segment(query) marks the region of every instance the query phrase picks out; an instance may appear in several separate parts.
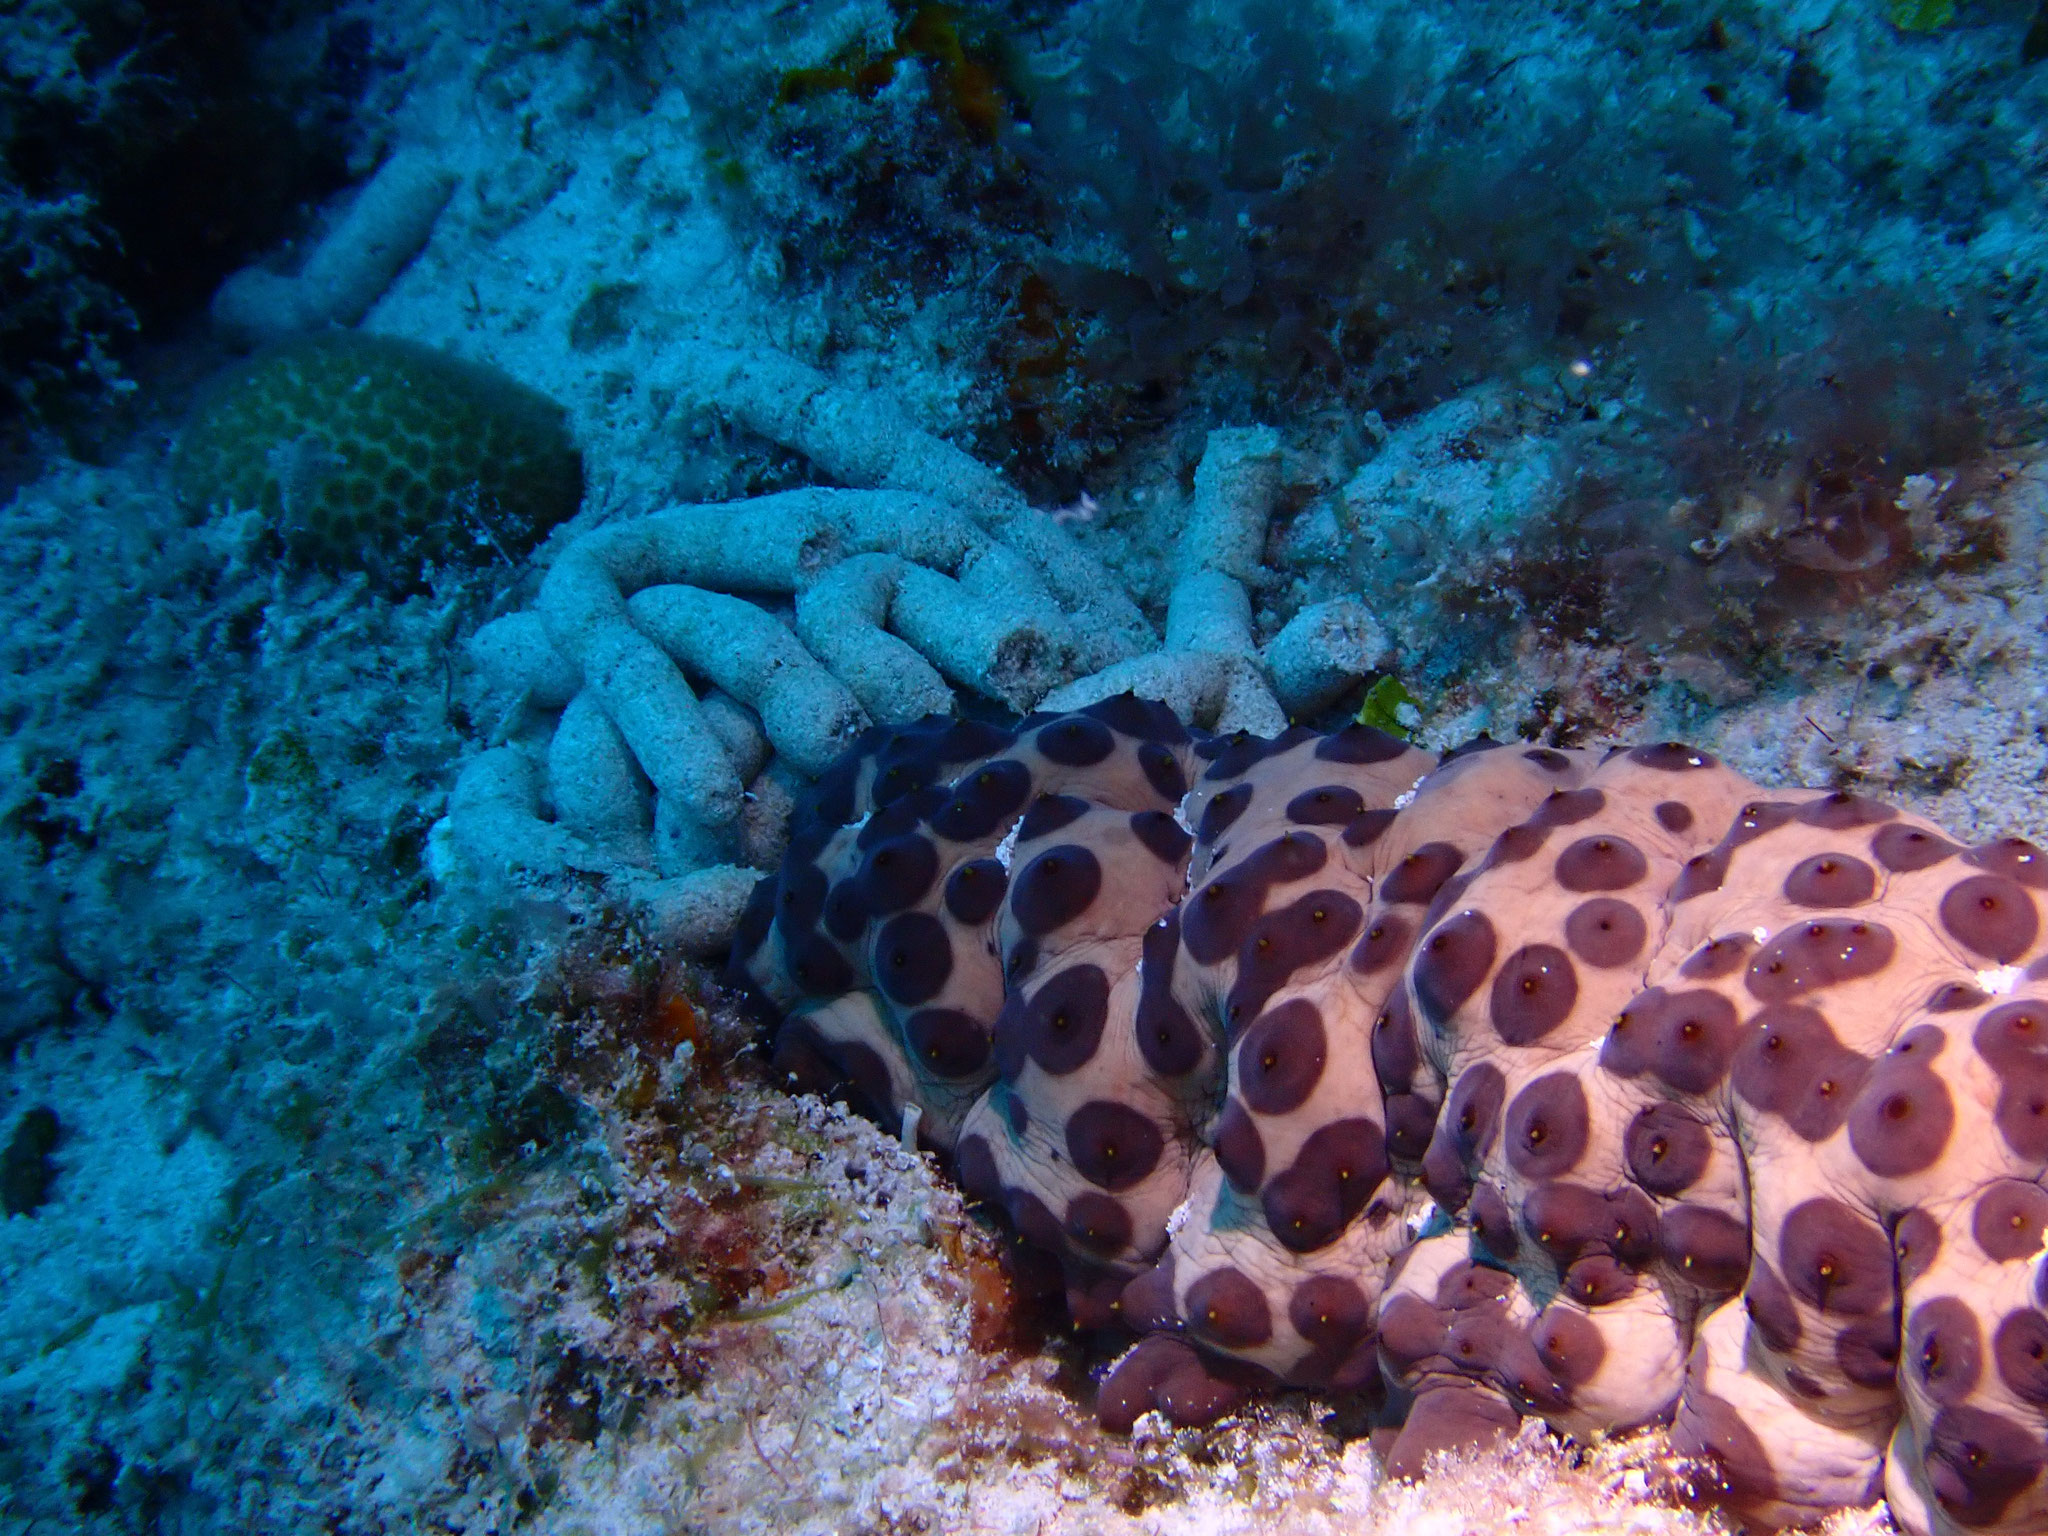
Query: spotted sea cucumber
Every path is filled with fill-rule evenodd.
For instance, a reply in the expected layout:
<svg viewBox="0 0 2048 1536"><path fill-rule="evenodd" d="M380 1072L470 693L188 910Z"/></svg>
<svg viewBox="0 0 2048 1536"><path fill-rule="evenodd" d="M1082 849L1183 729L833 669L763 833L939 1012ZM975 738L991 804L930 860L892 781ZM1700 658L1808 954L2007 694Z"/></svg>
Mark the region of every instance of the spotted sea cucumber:
<svg viewBox="0 0 2048 1536"><path fill-rule="evenodd" d="M1215 1419L1270 1382L1363 1395L1392 1424L1391 1470L1418 1473L1431 1451L1486 1441L1534 1415L1571 1437L1665 1425L1697 1491L1760 1527L1795 1525L1884 1497L1907 1532L2021 1533L2048 1522L2048 956L2040 913L2048 856L2017 838L1966 848L1910 813L1844 792L1760 789L1706 753L1668 742L1600 753L1480 743L1441 760L1370 728L1222 737L1190 732L1167 708L1124 696L1003 727L946 720L868 732L816 785L779 873L761 883L740 930L734 968L778 1011L777 1064L799 1087L844 1087L951 1158L963 1185L1006 1215L1024 1258L1056 1265L1073 1321L1138 1337L1100 1386L1098 1413L1114 1429L1155 1408L1185 1424Z"/></svg>

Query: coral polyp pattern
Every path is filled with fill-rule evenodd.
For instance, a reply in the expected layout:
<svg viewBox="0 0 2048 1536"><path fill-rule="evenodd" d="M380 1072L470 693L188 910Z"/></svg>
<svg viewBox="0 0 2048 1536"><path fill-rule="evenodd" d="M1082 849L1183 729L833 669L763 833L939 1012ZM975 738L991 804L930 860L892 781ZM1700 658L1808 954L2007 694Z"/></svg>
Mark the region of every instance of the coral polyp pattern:
<svg viewBox="0 0 2048 1536"><path fill-rule="evenodd" d="M2048 1523L2048 1264L2048 978L2040 908L2048 857L2018 839L1967 848L1898 808L1842 792L1761 789L1705 753L1668 742L1603 753L1483 743L1442 760L1364 726L1265 738L1192 734L1166 709L1127 697L1006 727L943 720L867 733L817 786L779 874L763 882L743 924L734 963L781 1014L777 1063L799 1085L850 1090L952 1157L964 1185L1008 1215L1022 1259L1056 1272L1077 1326L1127 1329L1139 1339L1101 1385L1098 1412L1113 1429L1154 1408L1185 1424L1215 1419L1270 1383L1361 1394L1400 1429L1388 1455L1395 1473L1419 1473L1432 1451L1486 1442L1534 1415L1571 1437L1667 1425L1687 1486L1759 1526L1793 1526L1884 1497L1907 1531L2017 1533Z"/></svg>

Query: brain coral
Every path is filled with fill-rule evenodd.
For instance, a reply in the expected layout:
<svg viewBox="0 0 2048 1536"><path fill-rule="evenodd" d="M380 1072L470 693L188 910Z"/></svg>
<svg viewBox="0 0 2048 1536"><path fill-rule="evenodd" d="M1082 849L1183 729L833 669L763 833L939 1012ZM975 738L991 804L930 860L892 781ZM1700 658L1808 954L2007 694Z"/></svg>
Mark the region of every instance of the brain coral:
<svg viewBox="0 0 2048 1536"><path fill-rule="evenodd" d="M1006 729L946 721L870 733L821 780L779 874L760 886L734 961L782 1012L777 1062L798 1084L849 1085L886 1117L912 1117L1060 1282L1075 1322L1141 1336L1101 1385L1097 1411L1115 1429L1154 1407L1185 1423L1226 1413L1259 1381L1363 1393L1399 1431L1389 1461L1405 1476L1433 1450L1483 1441L1534 1415L1570 1436L1665 1424L1682 1459L1678 1485L1766 1528L1886 1498L1906 1531L2020 1533L2048 1525L2048 1188L2048 953L2039 912L2048 859L2018 839L1967 848L1892 806L1838 792L1761 790L1704 753L1669 743L1599 754L1489 745L1438 760L1370 729L1221 738L1191 734L1164 708L1125 697Z"/></svg>
<svg viewBox="0 0 2048 1536"><path fill-rule="evenodd" d="M179 499L197 511L225 505L261 511L289 557L302 564L337 571L367 570L381 584L402 587L416 581L429 563L483 563L495 558L517 559L578 508L583 490L582 464L558 405L493 370L399 338L348 331L308 335L257 354L209 386L184 434L172 465Z"/></svg>

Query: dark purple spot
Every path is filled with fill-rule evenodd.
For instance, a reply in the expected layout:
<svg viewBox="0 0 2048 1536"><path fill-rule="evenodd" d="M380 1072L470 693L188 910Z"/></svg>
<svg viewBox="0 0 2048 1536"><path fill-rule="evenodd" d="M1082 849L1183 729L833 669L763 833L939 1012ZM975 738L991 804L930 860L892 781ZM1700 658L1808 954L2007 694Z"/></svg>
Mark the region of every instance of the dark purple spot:
<svg viewBox="0 0 2048 1536"><path fill-rule="evenodd" d="M1624 1150L1631 1178L1648 1192L1661 1197L1675 1197L1693 1186L1705 1172L1711 1159L1712 1137L1708 1129L1690 1110L1671 1102L1655 1102L1639 1110L1624 1133Z"/></svg>
<svg viewBox="0 0 2048 1536"><path fill-rule="evenodd" d="M1250 1110L1263 1115L1282 1115L1301 1107L1321 1079L1326 1061L1327 1039L1319 1009L1307 998L1295 997L1260 1015L1241 1040L1236 1054L1238 1088Z"/></svg>
<svg viewBox="0 0 2048 1536"><path fill-rule="evenodd" d="M1155 741L1147 741L1137 749L1137 760L1151 788L1169 805L1178 805L1187 792L1188 786L1185 774L1178 757L1166 747Z"/></svg>
<svg viewBox="0 0 2048 1536"><path fill-rule="evenodd" d="M1174 969L1179 949L1179 913L1177 908L1164 919L1148 928L1142 942L1142 983L1135 1016L1136 1041L1148 1067L1164 1078L1178 1078L1193 1070L1204 1059L1204 1033L1173 994Z"/></svg>
<svg viewBox="0 0 2048 1536"><path fill-rule="evenodd" d="M1842 1202L1827 1196L1804 1201L1787 1215L1780 1236L1779 1250L1787 1284L1805 1301L1831 1316L1863 1318L1891 1308L1895 1302L1891 1244L1881 1229Z"/></svg>
<svg viewBox="0 0 2048 1536"><path fill-rule="evenodd" d="M1879 862L1889 871L1896 873L1911 873L1930 867L1961 851L1959 847L1925 830L1902 823L1883 826L1872 839L1872 851Z"/></svg>
<svg viewBox="0 0 2048 1536"><path fill-rule="evenodd" d="M1211 846L1240 818L1252 799L1254 786L1249 782L1236 785L1213 796L1205 804L1197 828L1198 839L1206 846Z"/></svg>
<svg viewBox="0 0 2048 1536"><path fill-rule="evenodd" d="M955 1173L960 1186L973 1198L999 1204L1001 1200L1001 1180L989 1144L983 1136L973 1134L961 1138L955 1150Z"/></svg>
<svg viewBox="0 0 2048 1536"><path fill-rule="evenodd" d="M1347 847L1359 850L1369 847L1377 841L1395 821L1399 813L1393 809L1381 808L1362 812L1347 824L1342 834L1342 840Z"/></svg>
<svg viewBox="0 0 2048 1536"><path fill-rule="evenodd" d="M1947 1515L1965 1528L1995 1525L2015 1498L2032 1484L2042 1471L2044 1456L2040 1438L2034 1431L1986 1410L1968 1406L1943 1407L1926 1433L1926 1470L1936 1501Z"/></svg>
<svg viewBox="0 0 2048 1536"><path fill-rule="evenodd" d="M1079 844L1059 844L1033 857L1014 877L1009 896L1009 914L1026 936L1042 937L1075 920L1091 906L1102 888L1101 864L1091 849Z"/></svg>
<svg viewBox="0 0 2048 1536"><path fill-rule="evenodd" d="M1006 1081L1014 1081L1026 1058L1035 1061L1045 1072L1058 1077L1078 1070L1095 1058L1107 1019L1110 982L1104 971L1094 964L1080 964L1056 971L1033 992L1013 991L1006 999L994 1027L996 1066Z"/></svg>
<svg viewBox="0 0 2048 1536"><path fill-rule="evenodd" d="M1487 977L1493 966L1493 926L1480 911L1464 911L1433 929L1415 953L1415 964L1409 974L1415 986L1415 1000L1430 1023L1442 1028Z"/></svg>
<svg viewBox="0 0 2048 1536"><path fill-rule="evenodd" d="M1412 1093L1389 1093L1383 1106L1387 1121L1386 1138L1390 1156L1412 1167L1425 1156L1435 1127L1436 1107L1420 1095Z"/></svg>
<svg viewBox="0 0 2048 1536"><path fill-rule="evenodd" d="M1296 1284L1287 1303L1289 1320L1297 1333L1321 1354L1339 1357L1371 1332L1371 1308L1363 1292L1351 1280L1337 1275L1314 1275Z"/></svg>
<svg viewBox="0 0 2048 1536"><path fill-rule="evenodd" d="M1994 1181L1979 1195L1973 1209L1972 1230L1976 1243L1988 1258L2001 1263L2031 1259L2041 1252L2043 1232L2048 1229L2048 1191L2035 1183L2008 1178Z"/></svg>
<svg viewBox="0 0 2048 1536"><path fill-rule="evenodd" d="M1156 1167L1164 1146L1162 1134L1150 1119L1132 1107L1111 1100L1093 1100L1077 1108L1067 1120L1065 1138L1068 1154L1076 1169L1092 1184L1119 1193L1140 1183Z"/></svg>
<svg viewBox="0 0 2048 1536"><path fill-rule="evenodd" d="M1660 1223L1659 1244L1664 1259L1679 1276L1713 1295L1732 1295L1743 1287L1751 1268L1751 1251L1748 1228L1740 1219L1708 1206L1682 1204L1664 1212Z"/></svg>
<svg viewBox="0 0 2048 1536"><path fill-rule="evenodd" d="M1021 845L1052 834L1080 819L1089 810L1089 802L1077 796L1058 794L1039 795L1033 801L1016 828L1016 842Z"/></svg>
<svg viewBox="0 0 2048 1536"><path fill-rule="evenodd" d="M1925 1005L1927 1011L1934 1013L1959 1012L1981 1007L1990 1001L1989 995L1973 985L1958 983L1946 983L1936 989Z"/></svg>
<svg viewBox="0 0 2048 1536"><path fill-rule="evenodd" d="M1264 1292L1249 1278L1235 1268L1226 1267L1204 1274L1188 1288L1184 1303L1189 1331L1222 1348L1245 1348L1266 1342L1271 1337L1271 1316Z"/></svg>
<svg viewBox="0 0 2048 1536"><path fill-rule="evenodd" d="M1582 838L1569 845L1558 857L1554 871L1556 880L1567 890L1577 893L1603 892L1624 889L1644 879L1648 868L1644 855L1631 843L1621 838L1605 835Z"/></svg>
<svg viewBox="0 0 2048 1536"><path fill-rule="evenodd" d="M958 1009L922 1009L912 1013L904 1023L904 1037L915 1060L928 1071L945 1078L965 1078L982 1071L990 1056L990 1034L987 1025Z"/></svg>
<svg viewBox="0 0 2048 1536"><path fill-rule="evenodd" d="M1795 865L1785 878L1783 889L1786 898L1797 905L1820 908L1841 908L1859 905L1870 900L1876 891L1877 879L1875 870L1866 862L1845 853L1828 852L1812 856Z"/></svg>
<svg viewBox="0 0 2048 1536"><path fill-rule="evenodd" d="M824 872L813 864L796 862L793 857L785 859L775 900L775 919L785 937L792 936L813 928L819 919L827 896L828 880Z"/></svg>
<svg viewBox="0 0 2048 1536"><path fill-rule="evenodd" d="M1148 742L1161 742L1173 745L1185 743L1189 738L1187 729L1169 707L1160 701L1141 698L1129 691L1106 698L1087 706L1080 712L1098 720L1124 735Z"/></svg>
<svg viewBox="0 0 2048 1536"><path fill-rule="evenodd" d="M1355 765L1366 765L1393 760L1409 750L1406 744L1389 734L1361 724L1351 724L1333 734L1323 737L1312 751L1316 760Z"/></svg>
<svg viewBox="0 0 2048 1536"><path fill-rule="evenodd" d="M1299 824L1345 826L1366 809L1363 798L1356 789L1339 783L1305 790L1289 801L1285 813L1289 820Z"/></svg>
<svg viewBox="0 0 2048 1536"><path fill-rule="evenodd" d="M879 795L880 783L878 779L876 804L878 808L856 834L855 846L863 851L913 830L944 806L950 796L944 785L927 783L885 802Z"/></svg>
<svg viewBox="0 0 2048 1536"><path fill-rule="evenodd" d="M1636 1287L1636 1276L1610 1255L1592 1254L1573 1262L1561 1278L1561 1287L1565 1293L1587 1307L1611 1306L1632 1294Z"/></svg>
<svg viewBox="0 0 2048 1536"><path fill-rule="evenodd" d="M1186 856L1192 841L1190 836L1171 815L1161 811L1152 810L1133 813L1128 821L1135 838L1164 864L1178 868Z"/></svg>
<svg viewBox="0 0 2048 1536"><path fill-rule="evenodd" d="M866 930L870 914L863 900L856 879L845 879L832 886L824 904L822 918L825 931L842 944L854 944Z"/></svg>
<svg viewBox="0 0 2048 1536"><path fill-rule="evenodd" d="M1744 1306L1758 1335L1768 1347L1782 1354L1790 1352L1798 1346L1804 1330L1793 1293L1760 1254L1752 1258L1743 1292Z"/></svg>
<svg viewBox="0 0 2048 1536"><path fill-rule="evenodd" d="M1382 902L1389 904L1426 904L1462 864L1464 856L1457 848L1447 842L1430 842L1417 847L1382 878L1377 895Z"/></svg>
<svg viewBox="0 0 2048 1536"><path fill-rule="evenodd" d="M1993 1354L1999 1376L2011 1392L2025 1402L2036 1407L2048 1407L2048 1316L2039 1310L2027 1309L2006 1314L1993 1335Z"/></svg>
<svg viewBox="0 0 2048 1536"><path fill-rule="evenodd" d="M1262 1139L1253 1120L1241 1101L1233 1097L1227 1100L1214 1132L1214 1147L1219 1165L1234 1188L1244 1195L1254 1194L1263 1182L1265 1171L1265 1153Z"/></svg>
<svg viewBox="0 0 2048 1536"><path fill-rule="evenodd" d="M1524 824L1527 828L1541 832L1577 824L1598 814L1606 807L1606 796L1597 788L1583 787L1578 789L1554 791L1544 799Z"/></svg>
<svg viewBox="0 0 2048 1536"><path fill-rule="evenodd" d="M1953 1404L1969 1396L1981 1377L1983 1349L1978 1320L1968 1305L1957 1297L1944 1295L1915 1306L1907 1323L1903 1354L1909 1370L1930 1399L1939 1404Z"/></svg>
<svg viewBox="0 0 2048 1536"><path fill-rule="evenodd" d="M1003 1202L1012 1225L1025 1241L1049 1252L1057 1253L1064 1247L1064 1231L1061 1223L1044 1201L1035 1194L1025 1189L1004 1187Z"/></svg>
<svg viewBox="0 0 2048 1536"><path fill-rule="evenodd" d="M868 851L856 876L861 900L873 915L881 916L899 912L917 903L929 890L936 876L938 861L936 846L927 838L912 834L886 840Z"/></svg>
<svg viewBox="0 0 2048 1536"><path fill-rule="evenodd" d="M1395 1481L1422 1481L1437 1454L1485 1450L1507 1439L1521 1422L1516 1410L1493 1388L1469 1382L1434 1384L1418 1395L1386 1458L1386 1476Z"/></svg>
<svg viewBox="0 0 2048 1536"><path fill-rule="evenodd" d="M1372 975L1406 959L1414 936L1413 926L1400 914L1386 913L1378 917L1367 927L1350 958L1351 967L1358 975Z"/></svg>
<svg viewBox="0 0 2048 1536"><path fill-rule="evenodd" d="M1588 1382L1598 1373L1606 1353L1605 1340L1598 1326L1582 1313L1553 1305L1545 1310L1532 1327L1531 1340L1544 1367L1563 1383L1574 1387Z"/></svg>
<svg viewBox="0 0 2048 1536"><path fill-rule="evenodd" d="M1959 882L1945 894L1938 909L1942 925L1965 948L2005 965L2017 960L2032 945L2039 931L2038 915L2031 897L2019 883L2003 876L1976 875Z"/></svg>
<svg viewBox="0 0 2048 1536"><path fill-rule="evenodd" d="M1117 1255L1129 1245L1132 1234L1131 1218L1122 1204L1112 1196L1085 1190L1068 1201L1063 1226L1067 1239L1080 1249L1107 1257Z"/></svg>
<svg viewBox="0 0 2048 1536"><path fill-rule="evenodd" d="M992 857L963 863L947 879L944 897L946 909L955 920L969 927L978 927L988 922L1000 906L1007 889L1008 873L1000 862Z"/></svg>
<svg viewBox="0 0 2048 1536"><path fill-rule="evenodd" d="M1889 1310L1877 1316L1851 1321L1836 1330L1833 1350L1836 1366L1848 1380L1858 1385L1885 1390L1895 1389L1899 1349L1899 1328L1895 1312Z"/></svg>
<svg viewBox="0 0 2048 1536"><path fill-rule="evenodd" d="M1565 941L1584 963L1608 969L1628 964L1641 953L1652 932L1642 919L1642 913L1618 897L1594 897L1589 901L1581 901L1565 921Z"/></svg>
<svg viewBox="0 0 2048 1536"><path fill-rule="evenodd" d="M1519 1251L1519 1239L1512 1214L1501 1191L1492 1182L1480 1181L1475 1185L1468 1203L1468 1211L1474 1233L1487 1255L1501 1264L1511 1263Z"/></svg>
<svg viewBox="0 0 2048 1536"><path fill-rule="evenodd" d="M1694 821L1694 814L1690 807L1679 801L1661 801L1654 808L1655 818L1663 829L1675 835L1682 834L1690 829Z"/></svg>
<svg viewBox="0 0 2048 1536"><path fill-rule="evenodd" d="M1573 963L1563 950L1545 943L1522 947L1507 958L1491 986L1489 1018L1495 1032L1507 1045L1528 1046L1540 1041L1569 1017L1579 994Z"/></svg>
<svg viewBox="0 0 2048 1536"><path fill-rule="evenodd" d="M1215 738L1201 746L1198 750L1214 750L1214 756L1204 778L1213 781L1220 781L1239 777L1261 762L1284 753L1302 741L1315 737L1317 733L1306 727L1293 726L1271 739L1255 736L1241 731L1227 738Z"/></svg>
<svg viewBox="0 0 2048 1536"><path fill-rule="evenodd" d="M1175 1299L1175 1255L1170 1246L1162 1254L1156 1264L1138 1274L1127 1283L1122 1296L1121 1311L1126 1325L1138 1333L1178 1331L1181 1321Z"/></svg>
<svg viewBox="0 0 2048 1536"><path fill-rule="evenodd" d="M1392 1092L1405 1090L1412 1086L1421 1065L1421 1056L1405 994L1397 989L1375 1021L1370 1036L1370 1049L1376 1075L1383 1089Z"/></svg>
<svg viewBox="0 0 2048 1536"><path fill-rule="evenodd" d="M880 930L876 938L872 968L878 987L893 1001L908 1008L928 1002L944 988L952 973L953 959L951 940L941 920L929 913L911 912L892 917Z"/></svg>
<svg viewBox="0 0 2048 1536"><path fill-rule="evenodd" d="M1271 1177L1261 1200L1270 1230L1283 1246L1296 1253L1313 1251L1335 1240L1384 1180L1389 1170L1382 1128L1369 1118L1359 1117L1335 1121L1316 1130L1305 1140L1292 1165Z"/></svg>
<svg viewBox="0 0 2048 1536"><path fill-rule="evenodd" d="M1715 938L1692 953L1680 967L1680 976L1690 980L1719 979L1740 970L1757 943L1749 934L1732 934Z"/></svg>
<svg viewBox="0 0 2048 1536"><path fill-rule="evenodd" d="M1874 975L1889 965L1897 949L1891 930L1877 923L1834 918L1798 923L1775 935L1751 961L1745 983L1752 995L1764 1003L1782 1002L1811 991Z"/></svg>
<svg viewBox="0 0 2048 1536"><path fill-rule="evenodd" d="M1894 821L1898 814L1894 808L1883 802L1841 791L1836 791L1809 802L1800 809L1797 818L1801 823L1825 830L1846 830Z"/></svg>
<svg viewBox="0 0 2048 1536"><path fill-rule="evenodd" d="M822 996L836 995L851 990L854 980L852 966L838 948L823 935L813 930L788 949L790 975L810 994ZM935 918L927 918L928 922L939 931L943 941L943 929ZM945 963L950 966L950 949Z"/></svg>
<svg viewBox="0 0 2048 1536"><path fill-rule="evenodd" d="M978 841L989 836L1022 808L1030 794L1032 779L1029 769L1016 759L1003 759L985 764L955 783L949 800L932 817L931 828L941 836L956 842Z"/></svg>
<svg viewBox="0 0 2048 1536"><path fill-rule="evenodd" d="M1523 758L1549 773L1558 774L1567 772L1571 767L1571 760L1561 752L1548 748L1536 748L1526 750L1522 753Z"/></svg>
<svg viewBox="0 0 2048 1536"><path fill-rule="evenodd" d="M1560 1070L1540 1076L1516 1094L1506 1111L1504 1143L1508 1162L1515 1171L1530 1180L1555 1179L1574 1168L1587 1147L1591 1118L1585 1095L1574 1074Z"/></svg>
<svg viewBox="0 0 2048 1536"><path fill-rule="evenodd" d="M1688 1389L1681 1395L1671 1435L1671 1444L1678 1457L1700 1464L1703 1487L1695 1487L1695 1493L1709 1493L1741 1510L1775 1500L1780 1495L1769 1456L1751 1425L1749 1417L1731 1403L1702 1389L1690 1371Z"/></svg>
<svg viewBox="0 0 2048 1536"><path fill-rule="evenodd" d="M1881 1178L1895 1178L1918 1173L1934 1165L1947 1147L1956 1120L1948 1087L1917 1054L1902 1055L1895 1051L1881 1058L1868 1072L1851 1108L1848 1124L1851 1146L1865 1166Z"/></svg>
<svg viewBox="0 0 2048 1536"><path fill-rule="evenodd" d="M1626 753L1630 761L1649 768L1667 771L1689 771L1716 766L1717 760L1709 754L1682 743L1674 742L1639 745Z"/></svg>
<svg viewBox="0 0 2048 1536"><path fill-rule="evenodd" d="M1226 1000L1225 1017L1231 1033L1262 1011L1273 994L1303 971L1322 966L1350 944L1363 918L1357 902L1336 890L1311 890L1283 907L1256 918L1239 951L1237 977Z"/></svg>
<svg viewBox="0 0 2048 1536"><path fill-rule="evenodd" d="M1781 1003L1761 1010L1753 1019L1735 1056L1731 1079L1736 1092L1752 1106L1781 1117L1802 1139L1818 1143L1840 1127L1869 1066L1868 1061L1841 1043L1819 1011L1806 1007Z"/></svg>
<svg viewBox="0 0 2048 1536"><path fill-rule="evenodd" d="M1087 767L1103 761L1115 750L1115 738L1110 729L1099 721L1078 715L1070 715L1038 731L1034 742L1038 750L1048 761L1067 767Z"/></svg>
<svg viewBox="0 0 2048 1536"><path fill-rule="evenodd" d="M1992 873L2004 876L2032 889L2048 889L2048 855L2029 841L2016 837L2009 837L1975 846L1963 855L1963 862Z"/></svg>
<svg viewBox="0 0 2048 1536"><path fill-rule="evenodd" d="M1934 1217L1924 1210L1912 1209L1904 1213L1894 1225L1892 1243L1899 1286L1903 1291L1929 1269L1939 1254L1942 1244L1940 1226Z"/></svg>
<svg viewBox="0 0 2048 1536"><path fill-rule="evenodd" d="M1726 879L1731 859L1729 852L1723 848L1717 848L1691 857L1683 864L1671 888L1670 900L1674 905L1719 890Z"/></svg>

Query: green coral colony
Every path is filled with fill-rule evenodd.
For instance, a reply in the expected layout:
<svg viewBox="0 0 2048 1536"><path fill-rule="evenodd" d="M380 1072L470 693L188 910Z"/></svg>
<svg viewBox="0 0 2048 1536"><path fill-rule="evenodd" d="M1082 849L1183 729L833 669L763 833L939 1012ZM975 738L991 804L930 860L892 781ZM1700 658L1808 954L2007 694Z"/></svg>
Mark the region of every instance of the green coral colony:
<svg viewBox="0 0 2048 1536"><path fill-rule="evenodd" d="M520 557L580 505L583 467L560 405L493 370L400 338L338 330L299 338L263 352L227 372L206 392L178 448L173 468L179 498L194 511L227 506L259 510L293 562L330 570L366 570L384 585L410 585L433 563L474 564Z"/></svg>

